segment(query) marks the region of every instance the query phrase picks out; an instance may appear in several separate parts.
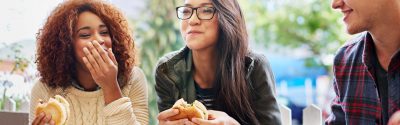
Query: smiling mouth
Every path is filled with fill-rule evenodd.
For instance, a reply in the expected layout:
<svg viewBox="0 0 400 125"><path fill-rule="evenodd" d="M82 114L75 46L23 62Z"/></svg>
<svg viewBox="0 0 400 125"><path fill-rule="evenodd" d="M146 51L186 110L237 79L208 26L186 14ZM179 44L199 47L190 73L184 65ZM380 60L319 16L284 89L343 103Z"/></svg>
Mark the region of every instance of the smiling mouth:
<svg viewBox="0 0 400 125"><path fill-rule="evenodd" d="M102 46L103 50L107 51L108 49L106 47Z"/></svg>
<svg viewBox="0 0 400 125"><path fill-rule="evenodd" d="M343 10L342 12L344 15L343 20L346 20L353 10L351 9L347 10Z"/></svg>

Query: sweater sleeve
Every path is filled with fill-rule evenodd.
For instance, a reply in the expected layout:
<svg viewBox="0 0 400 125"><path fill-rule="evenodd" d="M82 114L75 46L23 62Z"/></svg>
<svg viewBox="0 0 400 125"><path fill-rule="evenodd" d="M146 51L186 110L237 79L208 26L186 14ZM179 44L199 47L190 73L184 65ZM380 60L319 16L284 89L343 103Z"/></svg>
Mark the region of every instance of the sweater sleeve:
<svg viewBox="0 0 400 125"><path fill-rule="evenodd" d="M49 92L48 90L43 83L38 81L39 82L36 82L34 86L33 86L31 91L30 106L29 120L29 124L33 124L32 123L36 116L35 115L36 106L37 106L39 99L45 100L49 100L47 99L51 96L49 96Z"/></svg>
<svg viewBox="0 0 400 125"><path fill-rule="evenodd" d="M149 116L148 111L148 94L147 81L145 76L142 70L136 67L134 69L133 75L134 75L132 79L129 84L131 84L126 86L128 90L126 97L121 98L112 102L104 107L103 111L103 115L104 113L106 117L106 124L115 125L128 125L126 124L133 125L138 125L143 124L147 125L148 123Z"/></svg>

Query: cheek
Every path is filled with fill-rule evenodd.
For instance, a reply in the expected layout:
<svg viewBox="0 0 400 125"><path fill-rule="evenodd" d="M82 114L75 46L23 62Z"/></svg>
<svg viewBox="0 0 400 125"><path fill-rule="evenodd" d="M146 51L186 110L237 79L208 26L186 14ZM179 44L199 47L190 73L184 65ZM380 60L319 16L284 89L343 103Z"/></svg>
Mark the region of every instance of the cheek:
<svg viewBox="0 0 400 125"><path fill-rule="evenodd" d="M87 41L81 40L76 40L74 44L74 48L75 56L77 56L79 58L84 56L83 50L84 46L85 48L86 46Z"/></svg>
<svg viewBox="0 0 400 125"><path fill-rule="evenodd" d="M208 28L207 28L209 32L207 33L209 33L208 36L212 41L216 41L218 40L219 32L218 22L215 20L212 22L211 23Z"/></svg>
<svg viewBox="0 0 400 125"><path fill-rule="evenodd" d="M105 39L105 44L106 48L112 48L112 41L110 37L109 39Z"/></svg>
<svg viewBox="0 0 400 125"><path fill-rule="evenodd" d="M180 31L183 38L185 39L187 27L188 25L187 21L181 21L180 26Z"/></svg>

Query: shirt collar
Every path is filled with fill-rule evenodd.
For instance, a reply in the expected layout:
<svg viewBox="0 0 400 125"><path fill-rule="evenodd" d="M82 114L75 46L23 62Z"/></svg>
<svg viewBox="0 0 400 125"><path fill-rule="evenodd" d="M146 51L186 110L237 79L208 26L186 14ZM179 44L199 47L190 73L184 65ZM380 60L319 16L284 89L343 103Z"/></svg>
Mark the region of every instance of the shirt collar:
<svg viewBox="0 0 400 125"><path fill-rule="evenodd" d="M79 84L74 80L72 82L72 86L76 88L77 89L81 90L82 91L88 91L90 90L85 90L85 88ZM96 91L100 89L102 87L97 86L95 90L92 91Z"/></svg>
<svg viewBox="0 0 400 125"><path fill-rule="evenodd" d="M368 31L365 35L363 40L362 41L364 45L362 55L363 58L362 59L363 64L364 64L369 68L367 69L372 69L373 65L371 59L373 59L374 54L376 54L374 41L373 40L371 35ZM388 73L396 71L400 71L400 49L399 49L392 58L389 65L388 72ZM376 61L378 61L377 59Z"/></svg>

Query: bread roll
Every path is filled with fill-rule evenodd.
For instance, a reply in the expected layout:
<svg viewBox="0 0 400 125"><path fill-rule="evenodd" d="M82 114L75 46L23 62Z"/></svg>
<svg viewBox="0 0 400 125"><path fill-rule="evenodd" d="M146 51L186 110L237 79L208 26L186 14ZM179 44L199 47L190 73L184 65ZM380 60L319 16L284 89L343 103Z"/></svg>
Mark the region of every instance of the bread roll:
<svg viewBox="0 0 400 125"><path fill-rule="evenodd" d="M57 95L53 98L51 98L47 101L49 102L45 102L40 99L38 105L36 106L35 115L37 116L42 112L43 112L47 115L45 116L51 115L52 120L56 121L55 122L55 125L64 125L69 115L69 104L66 100L66 99L59 95Z"/></svg>
<svg viewBox="0 0 400 125"><path fill-rule="evenodd" d="M179 110L179 114L176 115L169 118L171 120L175 120L187 118L189 119L187 120L191 120L193 118L208 119L208 113L206 107L200 102L196 100L191 104L189 104L185 101L182 99L180 99L176 101L172 108L173 109L177 109Z"/></svg>

